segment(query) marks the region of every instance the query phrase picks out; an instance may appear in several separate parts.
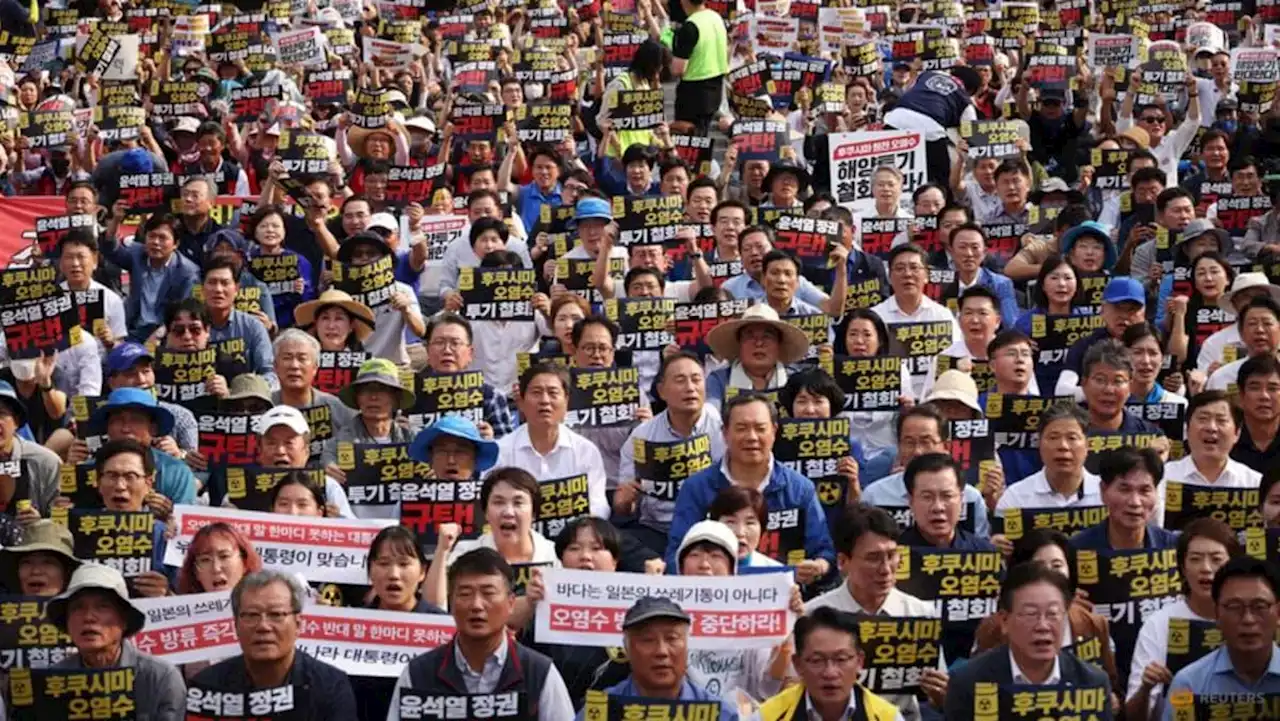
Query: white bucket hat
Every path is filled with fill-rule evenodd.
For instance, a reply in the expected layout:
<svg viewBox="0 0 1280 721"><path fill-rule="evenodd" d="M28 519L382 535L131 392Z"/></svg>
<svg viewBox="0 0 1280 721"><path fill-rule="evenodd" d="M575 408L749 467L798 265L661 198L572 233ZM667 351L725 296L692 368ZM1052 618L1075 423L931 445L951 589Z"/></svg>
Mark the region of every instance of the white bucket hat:
<svg viewBox="0 0 1280 721"><path fill-rule="evenodd" d="M46 615L55 626L63 631L67 630L67 612L70 601L80 592L92 590L103 591L113 596L113 600L117 601L125 621L124 637L129 637L135 634L145 626L146 616L132 604L129 598L127 585L123 576L118 570L98 564L84 563L73 573L67 590L49 602Z"/></svg>

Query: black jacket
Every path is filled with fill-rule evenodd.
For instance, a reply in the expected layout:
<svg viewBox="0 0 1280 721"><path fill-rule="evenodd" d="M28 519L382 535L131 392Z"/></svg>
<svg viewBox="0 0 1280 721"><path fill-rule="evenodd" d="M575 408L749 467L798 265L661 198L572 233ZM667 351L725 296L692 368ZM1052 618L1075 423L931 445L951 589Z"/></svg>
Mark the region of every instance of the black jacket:
<svg viewBox="0 0 1280 721"><path fill-rule="evenodd" d="M348 677L338 669L315 658L297 649L293 666L289 675L289 683L296 687L296 697L305 700L306 710L301 716L309 721L351 721L357 718L355 699ZM207 668L197 675L194 682L206 687L231 692L243 693L255 689L246 672L243 656L238 655Z"/></svg>
<svg viewBox="0 0 1280 721"><path fill-rule="evenodd" d="M974 707L975 685L980 682L992 682L1006 686L1013 683L1009 646L1003 645L974 657L950 677L944 708L944 713L946 721L969 721L975 717ZM1095 665L1080 660L1070 652L1061 649L1058 659L1062 684L1067 685L1096 687L1101 685L1106 691L1106 697L1110 699L1111 685L1107 674Z"/></svg>

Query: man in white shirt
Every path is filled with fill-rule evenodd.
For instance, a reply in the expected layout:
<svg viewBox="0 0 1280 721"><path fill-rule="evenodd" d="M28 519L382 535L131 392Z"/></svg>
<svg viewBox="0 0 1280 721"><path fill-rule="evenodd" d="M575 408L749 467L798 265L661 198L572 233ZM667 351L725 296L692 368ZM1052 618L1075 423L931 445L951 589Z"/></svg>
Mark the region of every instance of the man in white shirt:
<svg viewBox="0 0 1280 721"><path fill-rule="evenodd" d="M1219 301L1219 306L1237 316L1254 297L1268 296L1280 303L1280 287L1271 283L1263 272L1246 272L1237 275L1229 290ZM1239 329L1236 324L1232 323L1209 336L1201 345L1197 359L1197 370L1210 374L1212 365L1232 362L1238 358L1226 358L1227 348L1241 345Z"/></svg>
<svg viewBox="0 0 1280 721"><path fill-rule="evenodd" d="M917 245L910 243L892 249L889 259L889 278L893 295L871 309L893 330L893 326L909 323L936 322L947 322L952 327L952 343L963 343L963 334L953 314L945 307L928 298L924 293L928 278L928 266L926 253ZM935 359L930 357L916 367L917 373L913 373L913 392L916 397L921 397L928 371L934 367Z"/></svg>
<svg viewBox="0 0 1280 721"><path fill-rule="evenodd" d="M98 245L92 230L77 228L69 231L60 241L58 247L58 266L63 279L61 287L74 293L77 303L90 306L91 312L99 297L103 316L100 322L93 323L83 329L98 340L105 354L113 347L116 341L127 335L126 317L122 299L115 292L93 279L98 263Z"/></svg>
<svg viewBox="0 0 1280 721"><path fill-rule="evenodd" d="M974 364L988 365L987 348L1001 325L1001 317L998 300L990 290L981 286L975 286L964 291L958 300L960 323L963 339L959 342L954 342L939 355L947 356L950 362L942 370L956 369L963 370L973 376L976 383L989 373L975 373ZM927 374L921 397L928 397L940 372L936 358Z"/></svg>
<svg viewBox="0 0 1280 721"><path fill-rule="evenodd" d="M1167 133L1173 115L1165 106L1153 104L1134 107L1143 75L1139 70L1130 74L1129 88L1117 122L1117 131L1122 133L1135 125L1146 131L1150 139L1150 150L1156 157L1167 178L1166 187L1175 187L1178 183L1178 165L1181 158L1194 141L1201 122L1199 91L1194 73L1186 73L1187 94L1189 99L1184 119L1172 133Z"/></svg>
<svg viewBox="0 0 1280 721"><path fill-rule="evenodd" d="M1232 402L1227 392L1220 390L1202 391L1189 400L1186 418L1187 426L1186 439L1189 452L1184 458L1166 463L1164 471L1165 482L1176 482L1188 485L1221 488L1257 488L1261 480L1261 473L1231 458L1230 453L1239 439L1244 418L1242 410ZM1158 501L1154 522L1163 526L1165 489L1157 494Z"/></svg>
<svg viewBox="0 0 1280 721"><path fill-rule="evenodd" d="M898 524L889 513L882 509L864 504L850 508L840 528L837 544L840 567L846 574L845 581L838 587L809 601L805 606L806 613L825 606L856 614L893 617L938 617L938 610L933 604L897 590L896 577L901 552L897 541L899 534ZM948 682L945 659L939 658L939 670L925 670L921 677L921 686L935 707L941 709ZM882 697L898 706L906 721L917 721L921 718L919 704L914 695L886 695Z"/></svg>
<svg viewBox="0 0 1280 721"><path fill-rule="evenodd" d="M517 406L525 423L499 440L499 457L495 467L500 468L512 466L526 470L541 482L572 477L585 473L587 477L590 515L605 519L610 517L610 508L606 498L606 475L602 457L597 447L563 424L568 410L570 381L568 372L562 368L539 362L526 370L520 379Z"/></svg>
<svg viewBox="0 0 1280 721"><path fill-rule="evenodd" d="M1253 298L1236 319L1236 325L1248 356L1218 368L1209 378L1205 386L1205 390L1230 390L1235 387L1240 367L1247 358L1267 354L1276 354L1280 347L1280 304L1268 297Z"/></svg>
<svg viewBox="0 0 1280 721"><path fill-rule="evenodd" d="M1047 410L1041 418L1039 433L1039 453L1044 466L1042 470L1010 485L1000 497L995 510L1001 517L1008 509L1035 509L1103 506L1099 478L1085 470L1084 464L1088 451L1087 437L1088 415L1076 405L1058 404Z"/></svg>

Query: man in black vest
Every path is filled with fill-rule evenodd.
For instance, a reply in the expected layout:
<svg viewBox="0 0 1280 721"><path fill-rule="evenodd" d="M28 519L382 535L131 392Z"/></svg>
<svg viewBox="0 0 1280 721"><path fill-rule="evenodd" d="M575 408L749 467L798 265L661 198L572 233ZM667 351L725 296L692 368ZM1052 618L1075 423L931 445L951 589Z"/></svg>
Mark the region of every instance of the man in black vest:
<svg viewBox="0 0 1280 721"><path fill-rule="evenodd" d="M502 696L506 701L514 691L519 703L518 718L542 721L566 721L574 717L574 709L562 677L549 658L518 643L507 633L506 625L515 605L514 571L495 549L479 548L457 557L448 572L448 602L457 630L450 642L413 659L401 675L387 715L387 721L401 721L401 696L415 701L428 698L479 696Z"/></svg>
<svg viewBox="0 0 1280 721"><path fill-rule="evenodd" d="M962 120L977 120L977 112L970 97L981 88L981 78L975 70L966 66L956 66L947 71L929 71L921 74L886 116L884 122L887 129L921 131L926 142L928 181L943 184L948 182L951 161L949 131L957 131Z"/></svg>

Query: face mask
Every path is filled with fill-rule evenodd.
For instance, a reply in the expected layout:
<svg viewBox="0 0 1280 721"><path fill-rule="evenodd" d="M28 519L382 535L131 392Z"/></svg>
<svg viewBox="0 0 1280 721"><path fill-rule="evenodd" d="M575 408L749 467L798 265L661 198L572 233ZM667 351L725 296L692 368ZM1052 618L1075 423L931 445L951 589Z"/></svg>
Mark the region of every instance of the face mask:
<svg viewBox="0 0 1280 721"><path fill-rule="evenodd" d="M65 158L51 158L50 165L55 175L60 176L66 175L70 167L70 160Z"/></svg>
<svg viewBox="0 0 1280 721"><path fill-rule="evenodd" d="M1222 120L1214 123L1213 127L1227 134L1234 134L1237 128L1237 122L1234 120Z"/></svg>

